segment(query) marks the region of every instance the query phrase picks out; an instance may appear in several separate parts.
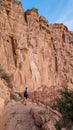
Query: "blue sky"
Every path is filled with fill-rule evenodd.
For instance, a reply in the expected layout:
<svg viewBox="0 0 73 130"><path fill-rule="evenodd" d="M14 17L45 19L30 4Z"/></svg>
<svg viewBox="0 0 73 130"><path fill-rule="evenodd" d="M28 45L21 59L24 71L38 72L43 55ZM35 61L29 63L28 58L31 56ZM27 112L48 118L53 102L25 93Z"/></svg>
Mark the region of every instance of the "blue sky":
<svg viewBox="0 0 73 130"><path fill-rule="evenodd" d="M44 16L49 22L50 23L63 23L67 26L69 30L73 31L73 0L18 0L21 1L25 12L27 9L36 8L38 9L38 12L40 16Z"/></svg>

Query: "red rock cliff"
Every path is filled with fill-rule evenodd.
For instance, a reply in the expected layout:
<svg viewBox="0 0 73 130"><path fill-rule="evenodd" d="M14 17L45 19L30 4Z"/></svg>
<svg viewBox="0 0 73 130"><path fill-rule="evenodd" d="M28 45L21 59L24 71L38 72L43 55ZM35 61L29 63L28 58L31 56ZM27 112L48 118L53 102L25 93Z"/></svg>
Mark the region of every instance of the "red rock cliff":
<svg viewBox="0 0 73 130"><path fill-rule="evenodd" d="M47 20L43 17L39 16L38 13L37 9L32 9L25 12L24 11L20 2L16 1L16 2L8 0L7 0L0 2L0 63L3 68L8 72L11 74L13 84L15 92L16 91L22 91L26 85L30 90L36 90L40 89L40 90L44 89L44 85L46 89L56 85L56 89L57 88L61 87L64 83L68 84L68 86L73 87L73 32L68 31L67 27L62 24L49 24Z"/></svg>

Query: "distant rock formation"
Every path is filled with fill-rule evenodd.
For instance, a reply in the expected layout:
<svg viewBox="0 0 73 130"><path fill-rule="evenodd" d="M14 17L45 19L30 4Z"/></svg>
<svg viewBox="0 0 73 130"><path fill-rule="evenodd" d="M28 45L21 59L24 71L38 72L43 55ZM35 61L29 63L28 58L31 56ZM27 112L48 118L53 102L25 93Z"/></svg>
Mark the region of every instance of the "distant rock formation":
<svg viewBox="0 0 73 130"><path fill-rule="evenodd" d="M25 12L24 11L21 2L12 2L12 0L7 0L0 2L0 65L11 75L11 79L13 84L14 91L23 91L24 87L28 86L29 91L42 90L48 90L48 88L58 89L64 85L65 84L66 84L71 88L73 88L73 32L69 31L67 27L65 25L61 24L50 24L44 17L40 16L39 15L37 9L32 9Z"/></svg>

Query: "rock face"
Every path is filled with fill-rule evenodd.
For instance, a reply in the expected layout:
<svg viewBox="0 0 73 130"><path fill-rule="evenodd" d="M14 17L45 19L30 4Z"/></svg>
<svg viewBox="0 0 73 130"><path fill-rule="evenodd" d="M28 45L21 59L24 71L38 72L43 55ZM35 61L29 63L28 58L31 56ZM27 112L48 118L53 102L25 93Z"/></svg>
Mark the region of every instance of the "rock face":
<svg viewBox="0 0 73 130"><path fill-rule="evenodd" d="M17 1L5 0L1 2L0 3L0 65L7 71L11 74L14 91L23 91L24 87L28 86L29 91L41 90L46 89L44 90L48 90L48 88L54 87L57 89L61 87L65 84L72 88L73 84L73 32L68 31L67 27L62 24L49 24L47 20L43 17L39 16L38 13L37 9L32 9L25 12L23 11L21 3Z"/></svg>
<svg viewBox="0 0 73 130"><path fill-rule="evenodd" d="M32 116L34 119L34 121L36 125L37 126L41 128L41 130L56 130L55 126L57 121L59 121L61 117L62 117L60 113L57 114L56 112L58 111L55 111L49 107L51 109L45 109L38 111L37 111L33 109L30 110L30 112Z"/></svg>

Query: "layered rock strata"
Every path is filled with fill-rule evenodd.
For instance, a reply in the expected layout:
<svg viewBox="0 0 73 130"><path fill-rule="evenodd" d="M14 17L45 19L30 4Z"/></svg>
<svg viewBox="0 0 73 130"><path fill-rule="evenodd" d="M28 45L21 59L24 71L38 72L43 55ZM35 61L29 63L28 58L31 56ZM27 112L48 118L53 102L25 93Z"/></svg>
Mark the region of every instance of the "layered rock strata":
<svg viewBox="0 0 73 130"><path fill-rule="evenodd" d="M53 88L53 89L57 89L65 85L66 83L71 89L73 86L73 32L69 31L67 27L62 24L49 24L47 20L43 17L39 15L37 9L32 9L25 12L24 11L21 3L17 1L5 0L4 1L0 1L0 65L11 75L11 79L13 84L14 91L23 91L24 87L28 86L29 91L42 90L46 90Z"/></svg>

